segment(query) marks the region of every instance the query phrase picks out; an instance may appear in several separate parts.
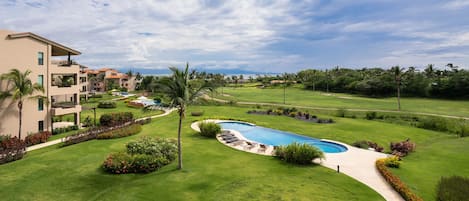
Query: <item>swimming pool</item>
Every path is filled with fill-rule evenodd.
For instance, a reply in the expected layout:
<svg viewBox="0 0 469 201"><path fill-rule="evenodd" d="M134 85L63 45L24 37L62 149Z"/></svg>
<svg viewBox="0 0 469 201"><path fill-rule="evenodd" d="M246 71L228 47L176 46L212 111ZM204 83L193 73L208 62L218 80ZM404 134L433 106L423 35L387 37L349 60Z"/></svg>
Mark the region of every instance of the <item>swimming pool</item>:
<svg viewBox="0 0 469 201"><path fill-rule="evenodd" d="M220 122L219 125L224 129L235 130L241 133L246 139L268 145L277 146L286 145L290 144L294 142L310 144L320 149L326 153L338 153L346 151L348 149L344 146L340 145L336 143L328 142L313 138L278 130L262 127L240 122Z"/></svg>

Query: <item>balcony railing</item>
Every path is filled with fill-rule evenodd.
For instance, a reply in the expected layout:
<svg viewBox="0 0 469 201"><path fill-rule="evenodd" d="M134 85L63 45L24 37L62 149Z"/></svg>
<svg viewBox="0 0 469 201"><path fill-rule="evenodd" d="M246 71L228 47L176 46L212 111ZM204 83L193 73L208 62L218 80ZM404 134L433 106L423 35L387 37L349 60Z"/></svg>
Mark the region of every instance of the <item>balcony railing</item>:
<svg viewBox="0 0 469 201"><path fill-rule="evenodd" d="M73 65L78 65L78 63L72 60L61 60L57 61L52 61L51 63L56 65L60 67L71 67Z"/></svg>
<svg viewBox="0 0 469 201"><path fill-rule="evenodd" d="M79 105L75 102L59 102L57 103L52 103L52 108L73 108L77 105Z"/></svg>

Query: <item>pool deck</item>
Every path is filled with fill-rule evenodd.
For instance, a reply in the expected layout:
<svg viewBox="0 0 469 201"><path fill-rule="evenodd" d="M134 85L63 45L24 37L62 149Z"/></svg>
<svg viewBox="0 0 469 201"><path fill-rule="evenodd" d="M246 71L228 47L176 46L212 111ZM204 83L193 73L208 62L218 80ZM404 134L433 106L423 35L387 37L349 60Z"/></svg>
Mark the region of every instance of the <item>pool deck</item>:
<svg viewBox="0 0 469 201"><path fill-rule="evenodd" d="M315 162L323 166L337 171L337 167L339 166L340 172L347 175L368 186L380 194L384 198L389 201L403 201L403 199L385 180L378 171L375 165L375 160L388 157L388 155L383 153L353 147L343 143L326 139L322 139L323 141L327 141L339 144L345 146L348 150L344 152L336 153L325 153L326 159L321 161L317 160ZM225 143L219 135L217 135L217 140L225 145L238 150L266 156L273 156L274 147L267 145L265 150L260 147L260 143L249 140L245 138L238 131L232 130L228 130L237 137L240 141L232 143ZM194 122L191 126L192 129L199 131L198 122ZM204 120L208 122L232 122L234 121L216 120ZM253 145L248 145L249 142Z"/></svg>

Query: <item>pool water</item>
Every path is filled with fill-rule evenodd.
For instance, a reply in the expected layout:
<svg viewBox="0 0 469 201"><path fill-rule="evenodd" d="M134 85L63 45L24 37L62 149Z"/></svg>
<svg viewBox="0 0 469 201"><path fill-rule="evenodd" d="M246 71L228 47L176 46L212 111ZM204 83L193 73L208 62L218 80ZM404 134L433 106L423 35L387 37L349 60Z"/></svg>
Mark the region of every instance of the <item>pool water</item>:
<svg viewBox="0 0 469 201"><path fill-rule="evenodd" d="M313 138L278 130L262 127L240 122L220 122L219 125L224 129L236 130L242 134L246 139L254 141L260 143L268 145L276 146L287 145L295 142L300 143L304 143L313 145L321 150L326 153L337 153L346 151L348 149L344 146L340 145L336 143L328 142Z"/></svg>

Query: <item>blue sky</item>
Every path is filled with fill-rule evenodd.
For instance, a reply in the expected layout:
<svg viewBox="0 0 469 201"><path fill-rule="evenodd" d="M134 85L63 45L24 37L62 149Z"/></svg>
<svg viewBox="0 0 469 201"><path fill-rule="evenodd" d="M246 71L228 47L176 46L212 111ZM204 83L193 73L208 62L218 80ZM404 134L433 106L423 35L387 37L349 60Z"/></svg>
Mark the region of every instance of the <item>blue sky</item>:
<svg viewBox="0 0 469 201"><path fill-rule="evenodd" d="M329 68L335 66L354 68L371 67L382 67L387 68L394 65L423 67L431 63L441 67L448 63L453 63L466 69L469 65L469 0L449 0L445 1L425 0L402 1L392 0L350 0L324 1L316 0L294 1L282 0L278 1L230 0L225 1L195 0L152 1L148 0L130 1L66 0L2 0L0 4L0 28L21 32L30 31L81 51L82 55L75 59L79 62L90 67L139 68L164 69L171 65L182 66L185 61L198 68L240 68L246 70L262 72L294 72L306 68Z"/></svg>

